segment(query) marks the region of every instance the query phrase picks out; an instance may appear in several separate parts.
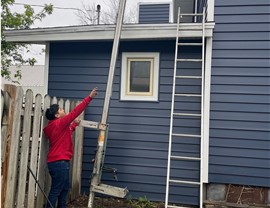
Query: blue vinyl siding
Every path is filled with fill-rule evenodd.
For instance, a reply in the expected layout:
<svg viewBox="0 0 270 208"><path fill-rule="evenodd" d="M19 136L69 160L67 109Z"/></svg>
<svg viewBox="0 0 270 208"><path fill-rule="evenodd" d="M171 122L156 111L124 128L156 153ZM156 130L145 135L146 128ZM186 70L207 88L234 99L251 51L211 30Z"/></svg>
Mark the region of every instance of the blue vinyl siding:
<svg viewBox="0 0 270 208"><path fill-rule="evenodd" d="M270 2L267 0L256 1L250 0L217 0L215 3L215 24L213 43L212 76L211 96L210 145L210 158L209 181L216 183L252 185L257 186L270 187L270 59L270 44L269 40L270 34Z"/></svg>
<svg viewBox="0 0 270 208"><path fill-rule="evenodd" d="M105 166L117 168L119 182L114 182L111 174L103 173L102 182L128 188L132 197L139 197L146 196L149 200L165 201L165 195L168 148L171 97L173 74L175 41L171 41L153 41L121 42L119 55L117 61L111 102L108 119L109 127L109 135L105 160ZM85 42L63 43L51 43L50 50L49 85L49 95L74 99L81 99L88 94L93 87L98 86L99 93L86 110L85 120L100 121L105 94L112 42ZM160 52L159 102L119 101L120 96L121 60L121 52ZM85 129L82 180L82 192L89 193L89 183L92 170L92 165L91 161L94 157L97 139L97 131ZM185 204L198 204L199 196L198 188L193 186L181 186L177 188L173 187L178 196L173 195L170 201ZM197 180L199 176L199 166L197 162L182 162L179 166L174 168L172 174L187 180ZM187 155L198 156L200 149L199 140L193 141L187 138L177 143L173 151ZM195 119L178 119L176 127L187 133L199 133L200 123ZM201 109L199 100L188 100L188 98L181 98L181 102L177 105L177 109L182 112L198 113ZM181 66L181 75L200 75L200 63L186 63ZM191 82L184 81L178 89L179 93L191 91L195 93L200 91L200 83L196 80ZM182 50L187 57L199 58L201 52L200 47L189 48L184 46Z"/></svg>
<svg viewBox="0 0 270 208"><path fill-rule="evenodd" d="M169 23L170 11L170 4L139 4L139 21L137 21L141 24L150 23Z"/></svg>

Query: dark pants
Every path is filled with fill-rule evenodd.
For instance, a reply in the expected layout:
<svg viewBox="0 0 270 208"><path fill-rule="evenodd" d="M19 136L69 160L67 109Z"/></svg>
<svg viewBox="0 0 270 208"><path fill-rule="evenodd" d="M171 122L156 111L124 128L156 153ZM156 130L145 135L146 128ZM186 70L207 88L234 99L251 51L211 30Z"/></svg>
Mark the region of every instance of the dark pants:
<svg viewBox="0 0 270 208"><path fill-rule="evenodd" d="M48 163L48 166L49 172L51 176L51 187L48 199L54 208L56 207L56 203L58 200L58 207L61 208L66 208L66 202L67 196L69 189L69 172L70 166L69 161L63 161L57 161ZM46 207L51 207L48 202Z"/></svg>

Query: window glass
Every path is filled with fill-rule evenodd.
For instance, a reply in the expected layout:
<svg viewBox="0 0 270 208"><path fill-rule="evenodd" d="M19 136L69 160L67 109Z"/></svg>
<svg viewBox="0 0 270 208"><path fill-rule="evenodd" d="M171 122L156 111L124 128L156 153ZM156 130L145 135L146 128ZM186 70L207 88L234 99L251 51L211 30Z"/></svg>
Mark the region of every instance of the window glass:
<svg viewBox="0 0 270 208"><path fill-rule="evenodd" d="M130 61L130 65L129 90L131 92L150 92L150 85L151 67L151 61L145 61L133 60L135 61Z"/></svg>

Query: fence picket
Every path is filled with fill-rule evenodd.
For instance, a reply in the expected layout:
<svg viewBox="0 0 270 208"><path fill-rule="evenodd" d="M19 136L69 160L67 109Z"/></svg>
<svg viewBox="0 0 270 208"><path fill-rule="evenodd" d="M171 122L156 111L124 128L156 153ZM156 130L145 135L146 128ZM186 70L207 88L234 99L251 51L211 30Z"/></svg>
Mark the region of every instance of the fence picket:
<svg viewBox="0 0 270 208"><path fill-rule="evenodd" d="M5 94L1 89L1 123L2 121L3 113L4 109L5 99L4 98Z"/></svg>
<svg viewBox="0 0 270 208"><path fill-rule="evenodd" d="M61 99L59 99L58 104L60 108L64 108L64 101L61 97Z"/></svg>
<svg viewBox="0 0 270 208"><path fill-rule="evenodd" d="M30 169L37 178L37 168L38 154L39 142L41 127L42 106L42 97L39 93L35 98L35 102L34 117L33 121L32 140L31 149L30 166L29 164ZM28 194L27 207L34 207L35 201L36 184L35 180L31 174L30 173L29 177Z"/></svg>
<svg viewBox="0 0 270 208"><path fill-rule="evenodd" d="M66 100L65 103L64 109L66 113L69 113L70 111L71 105L70 100Z"/></svg>
<svg viewBox="0 0 270 208"><path fill-rule="evenodd" d="M48 147L48 142L42 130L39 152L40 156L40 157L38 165L38 171L39 181L40 185L47 195L48 193L49 185L47 180L48 176L48 172L46 163L47 159ZM51 102L51 100L50 96L46 95L44 99L44 105L43 110L44 108L43 116L42 129L46 126L48 122L45 116L46 109L50 106ZM36 207L43 207L45 202L45 199L41 190L39 189L38 188L37 195L37 200Z"/></svg>
<svg viewBox="0 0 270 208"><path fill-rule="evenodd" d="M12 127L11 141L10 146L10 153L11 153L9 158L8 165L7 186L6 191L5 208L14 208L15 206L14 202L15 202L16 185L17 177L18 156L19 150L19 141L20 135L21 117L22 107L23 95L23 91L21 87L17 87L16 92L13 121L14 123Z"/></svg>
<svg viewBox="0 0 270 208"><path fill-rule="evenodd" d="M16 86L12 85L4 85L4 91L7 92L10 97L10 108L8 112L8 116L9 120L8 123L7 134L5 140L6 141L5 150L3 157L2 170L2 175L1 194L1 207L4 208L5 203L6 199L7 185L8 169L10 153L10 149L11 137L13 124L14 118L13 120L14 113L14 109L16 93Z"/></svg>
<svg viewBox="0 0 270 208"><path fill-rule="evenodd" d="M54 96L51 101L51 106L53 104L57 104L58 102L56 97Z"/></svg>
<svg viewBox="0 0 270 208"><path fill-rule="evenodd" d="M20 156L20 165L18 179L18 191L17 202L16 207L21 208L25 207L25 201L26 181L28 169L27 169L29 153L30 140L31 122L31 118L33 102L33 93L31 90L27 90L25 98L25 105L23 119L23 127L21 147Z"/></svg>
<svg viewBox="0 0 270 208"><path fill-rule="evenodd" d="M7 136L9 124L9 119L10 103L11 100L9 95L7 92L3 92L2 97L2 109L1 132L1 158L2 164L5 160L5 156L7 141Z"/></svg>
<svg viewBox="0 0 270 208"><path fill-rule="evenodd" d="M74 148L74 155L76 155L76 157L73 157L73 165L72 172L71 177L72 175L71 184L71 201L76 199L79 195L80 194L81 182L82 161L83 143L83 128L81 127L76 127L75 133ZM79 119L83 119L84 115L84 112L82 112L79 117ZM77 106L79 103L80 102L77 102Z"/></svg>
<svg viewBox="0 0 270 208"><path fill-rule="evenodd" d="M69 173L70 182L72 181L73 165L74 157L72 157L70 161L70 175ZM69 111L73 110L76 106L76 102L75 101L71 101L70 103L70 107ZM69 196L68 196L70 201L71 201L73 200L72 195L72 191L69 192ZM75 137L74 132L72 136L73 146L75 141L74 135ZM72 188L72 182L71 184L71 190Z"/></svg>

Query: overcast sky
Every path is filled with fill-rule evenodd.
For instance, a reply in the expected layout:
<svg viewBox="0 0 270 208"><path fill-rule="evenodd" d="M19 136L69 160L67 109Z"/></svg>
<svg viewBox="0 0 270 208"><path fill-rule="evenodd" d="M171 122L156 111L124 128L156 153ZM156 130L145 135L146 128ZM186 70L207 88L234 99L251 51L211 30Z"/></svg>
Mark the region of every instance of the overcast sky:
<svg viewBox="0 0 270 208"><path fill-rule="evenodd" d="M101 12L107 9L108 2L106 5L106 0L37 0L16 0L15 3L20 3L34 5L38 5L51 4L55 6L53 13L41 21L43 22L36 22L34 26L35 27L48 27L65 26L76 25L80 24L78 17L75 14L75 10L69 9L57 9L57 7L66 8L74 8L83 9L83 4L87 5L90 4L90 5L95 3L96 5L99 4L101 5ZM137 6L139 2L169 2L173 0L126 0L126 10L131 9L129 8L136 9L137 11ZM23 9L23 5L14 5L14 9L18 10L19 11ZM37 11L39 11L43 8L33 6L33 8Z"/></svg>
<svg viewBox="0 0 270 208"><path fill-rule="evenodd" d="M95 3L96 5L99 4L101 5L101 12L107 9L106 5L106 0L37 0L16 0L15 3L20 3L24 4L37 5L51 4L55 7L52 14L44 18L41 22L37 21L33 26L33 28L46 27L72 26L76 25L80 25L79 19L74 12L77 10L67 9L57 9L57 7L66 8L74 8L83 9L83 4L87 5ZM44 65L45 59L45 55L41 53L43 46L35 46L30 48L31 51L30 54L24 53L24 57L35 57L38 61L37 65ZM129 10L131 8L137 11L137 6L139 2L170 2L173 0L126 0L126 10ZM12 10L19 12L23 10L23 5L13 5ZM43 8L39 7L33 6L33 7L37 13L39 11Z"/></svg>

